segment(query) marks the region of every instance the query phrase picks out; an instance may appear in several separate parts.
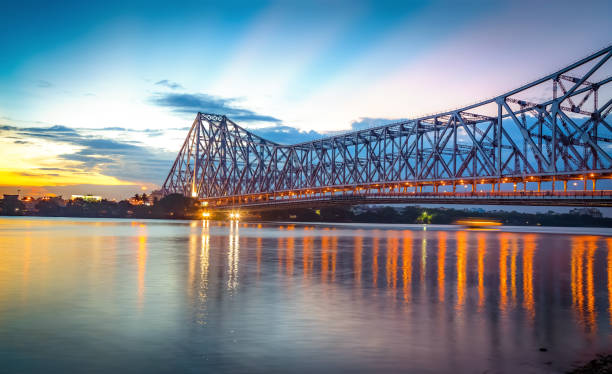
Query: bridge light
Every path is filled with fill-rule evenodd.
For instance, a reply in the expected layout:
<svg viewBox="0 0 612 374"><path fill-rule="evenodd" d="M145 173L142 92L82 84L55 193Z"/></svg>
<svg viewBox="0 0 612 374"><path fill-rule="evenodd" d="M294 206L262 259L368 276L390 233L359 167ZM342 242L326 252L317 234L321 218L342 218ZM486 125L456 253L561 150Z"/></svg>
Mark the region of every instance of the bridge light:
<svg viewBox="0 0 612 374"><path fill-rule="evenodd" d="M592 173L589 175L592 177L594 177L594 174Z"/></svg>
<svg viewBox="0 0 612 374"><path fill-rule="evenodd" d="M211 214L209 213L211 212L203 212L202 215L203 218L209 218Z"/></svg>
<svg viewBox="0 0 612 374"><path fill-rule="evenodd" d="M192 195L191 193L192 197L197 197L197 192L196 191L192 191Z"/></svg>
<svg viewBox="0 0 612 374"><path fill-rule="evenodd" d="M573 182L573 185L576 186L577 186L577 182Z"/></svg>

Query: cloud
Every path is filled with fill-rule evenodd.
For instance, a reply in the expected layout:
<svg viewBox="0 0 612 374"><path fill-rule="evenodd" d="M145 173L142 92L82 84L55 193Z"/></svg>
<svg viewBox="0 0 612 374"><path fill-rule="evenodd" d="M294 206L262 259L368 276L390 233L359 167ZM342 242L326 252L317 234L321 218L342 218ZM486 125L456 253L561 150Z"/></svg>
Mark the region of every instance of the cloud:
<svg viewBox="0 0 612 374"><path fill-rule="evenodd" d="M284 144L288 145L300 143L322 138L324 135L313 130L309 131L301 131L293 127L282 125L278 125L276 126L270 126L252 130L248 130L255 134L269 140L280 144Z"/></svg>
<svg viewBox="0 0 612 374"><path fill-rule="evenodd" d="M175 89L183 88L183 86L178 83L170 81L166 79L162 80L161 80L155 83L155 85L164 86L174 90Z"/></svg>
<svg viewBox="0 0 612 374"><path fill-rule="evenodd" d="M374 127L381 126L397 122L405 121L405 119L399 119L379 118L375 118L363 117L356 120L351 123L351 130L355 131L369 128Z"/></svg>
<svg viewBox="0 0 612 374"><path fill-rule="evenodd" d="M42 88L48 88L53 86L53 84L45 80L38 80L36 83L37 87Z"/></svg>
<svg viewBox="0 0 612 374"><path fill-rule="evenodd" d="M98 132L119 132L142 133L146 133L152 136L159 135L163 135L167 131L171 130L184 131L188 131L191 127L179 127L159 129L150 128L142 129L134 129L122 127L105 127L101 128L95 128L91 129L87 128L83 128L83 130Z"/></svg>
<svg viewBox="0 0 612 374"><path fill-rule="evenodd" d="M124 181L141 182L146 182L162 184L176 156L174 152L164 151L146 146L139 142L122 140L120 135L113 139L96 135L87 135L78 129L58 125L47 127L31 127L23 128L11 126L0 126L3 138L13 136L17 138L16 144L25 144L39 139L43 139L48 142L71 145L65 153L59 155L56 159L79 162L77 166L72 163L66 163L64 167L50 168L35 168L38 170L75 173L80 172L84 174L97 173L117 178Z"/></svg>
<svg viewBox="0 0 612 374"><path fill-rule="evenodd" d="M280 120L271 116L258 114L250 110L237 107L235 103L239 100L234 98L221 98L205 94L173 93L158 93L150 98L150 102L158 106L170 108L174 111L178 113L194 114L200 112L219 114L225 115L231 119L236 121L253 122L265 122L280 123Z"/></svg>

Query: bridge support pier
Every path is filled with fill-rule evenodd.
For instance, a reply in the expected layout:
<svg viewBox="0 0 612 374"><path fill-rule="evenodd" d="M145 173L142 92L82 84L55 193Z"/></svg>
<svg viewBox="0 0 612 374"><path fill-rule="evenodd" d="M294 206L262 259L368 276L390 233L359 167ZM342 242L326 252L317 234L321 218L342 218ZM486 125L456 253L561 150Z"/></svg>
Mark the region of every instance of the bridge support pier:
<svg viewBox="0 0 612 374"><path fill-rule="evenodd" d="M537 184L537 192L541 192L541 181L538 181Z"/></svg>
<svg viewBox="0 0 612 374"><path fill-rule="evenodd" d="M564 192L567 192L567 180L564 180L563 183L564 188Z"/></svg>

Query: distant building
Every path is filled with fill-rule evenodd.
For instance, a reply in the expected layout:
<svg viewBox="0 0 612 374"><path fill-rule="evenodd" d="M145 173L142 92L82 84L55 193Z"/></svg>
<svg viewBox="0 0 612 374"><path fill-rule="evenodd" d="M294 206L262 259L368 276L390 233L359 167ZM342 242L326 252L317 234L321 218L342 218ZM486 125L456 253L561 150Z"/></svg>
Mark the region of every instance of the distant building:
<svg viewBox="0 0 612 374"><path fill-rule="evenodd" d="M593 217L597 218L601 218L603 216L602 215L601 211L595 208L590 208L584 207L586 208L577 208L570 210L570 214L584 215Z"/></svg>
<svg viewBox="0 0 612 374"><path fill-rule="evenodd" d="M153 202L157 197L157 200L161 200L163 198L163 194L161 190L155 190L149 195L150 201L151 202Z"/></svg>
<svg viewBox="0 0 612 374"><path fill-rule="evenodd" d="M145 203L140 198L132 197L128 199L128 200L131 205L142 205Z"/></svg>
<svg viewBox="0 0 612 374"><path fill-rule="evenodd" d="M89 195L71 195L71 200L81 199L85 201L96 202L98 202L102 200L102 197L100 196L91 195L87 194Z"/></svg>
<svg viewBox="0 0 612 374"><path fill-rule="evenodd" d="M29 196L27 196L21 199L22 202L25 206L25 210L29 212L35 212L37 211L36 206L39 200L33 198Z"/></svg>

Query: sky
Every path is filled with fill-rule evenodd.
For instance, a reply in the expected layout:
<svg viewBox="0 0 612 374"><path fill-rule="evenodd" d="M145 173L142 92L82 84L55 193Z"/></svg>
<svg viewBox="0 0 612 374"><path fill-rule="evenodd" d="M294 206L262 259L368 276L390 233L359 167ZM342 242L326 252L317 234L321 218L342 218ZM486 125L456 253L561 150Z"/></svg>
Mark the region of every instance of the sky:
<svg viewBox="0 0 612 374"><path fill-rule="evenodd" d="M119 199L144 191L148 193L160 187L198 111L223 114L258 134L280 143L296 143L329 134L458 107L499 94L557 70L610 44L612 32L612 1L357 1L197 1L166 2L151 1L53 1L3 2L0 22L0 193L51 194L91 193Z"/></svg>

